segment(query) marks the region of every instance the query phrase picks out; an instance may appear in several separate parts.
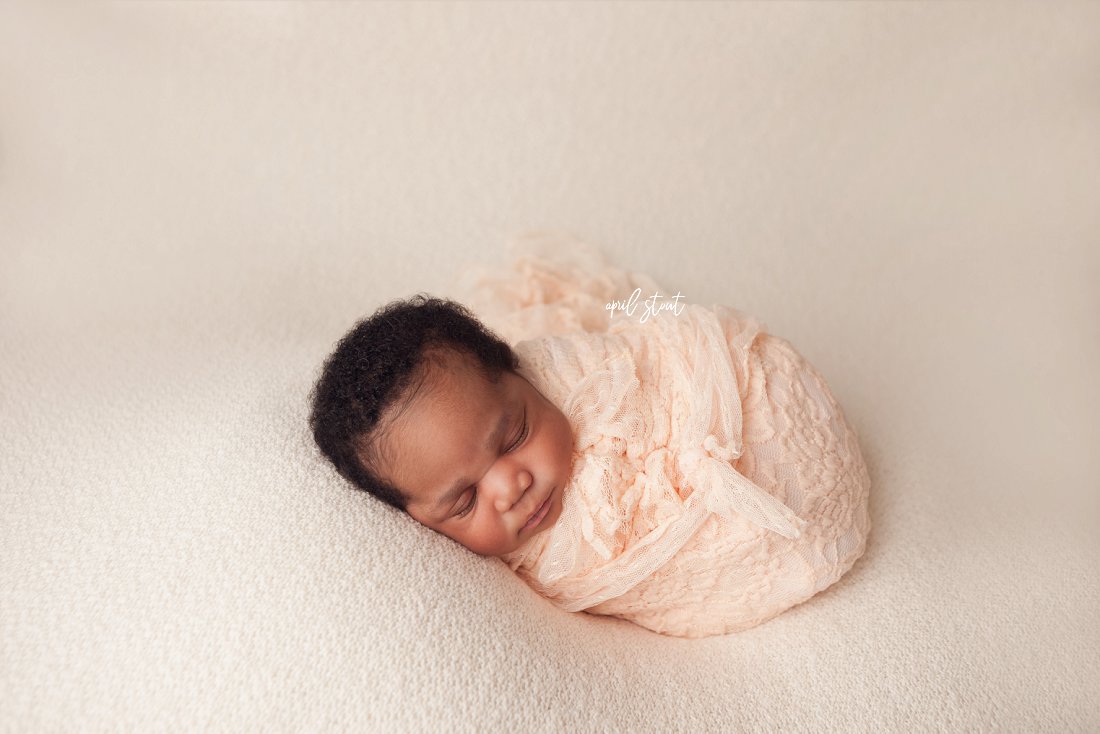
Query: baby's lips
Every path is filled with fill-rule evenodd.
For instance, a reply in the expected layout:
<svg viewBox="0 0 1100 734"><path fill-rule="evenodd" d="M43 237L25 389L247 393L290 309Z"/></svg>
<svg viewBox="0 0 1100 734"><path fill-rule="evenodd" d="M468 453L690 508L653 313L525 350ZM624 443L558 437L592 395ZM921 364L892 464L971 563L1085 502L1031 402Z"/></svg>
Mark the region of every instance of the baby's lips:
<svg viewBox="0 0 1100 734"><path fill-rule="evenodd" d="M526 529L539 514L545 505L548 505L548 503L552 495L553 490L552 488L551 492L528 517L523 527ZM546 507L547 511L550 508Z"/></svg>

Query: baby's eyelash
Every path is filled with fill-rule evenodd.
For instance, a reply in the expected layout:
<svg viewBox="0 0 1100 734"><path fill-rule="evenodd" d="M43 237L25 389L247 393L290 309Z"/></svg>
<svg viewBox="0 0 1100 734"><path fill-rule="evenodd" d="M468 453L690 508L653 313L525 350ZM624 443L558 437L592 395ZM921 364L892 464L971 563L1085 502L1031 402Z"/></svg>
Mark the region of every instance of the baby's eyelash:
<svg viewBox="0 0 1100 734"><path fill-rule="evenodd" d="M508 451L512 451L520 445L526 437L528 432L528 424L524 418L524 423L523 428L520 435L508 450Z"/></svg>
<svg viewBox="0 0 1100 734"><path fill-rule="evenodd" d="M459 517L463 517L471 511L476 501L477 495L476 487L475 487L471 497L470 501L458 514Z"/></svg>

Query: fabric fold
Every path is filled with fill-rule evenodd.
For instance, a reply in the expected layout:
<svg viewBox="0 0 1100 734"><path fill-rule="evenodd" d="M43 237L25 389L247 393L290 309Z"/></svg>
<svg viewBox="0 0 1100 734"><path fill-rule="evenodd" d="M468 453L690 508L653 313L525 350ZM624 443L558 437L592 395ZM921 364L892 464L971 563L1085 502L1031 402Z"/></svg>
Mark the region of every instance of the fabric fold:
<svg viewBox="0 0 1100 734"><path fill-rule="evenodd" d="M681 469L689 484L705 492L704 505L707 511L731 518L738 515L758 526L795 540L801 536L801 528L805 523L785 504L766 492L734 469L726 462L706 455L702 452L683 452L679 460L688 466Z"/></svg>

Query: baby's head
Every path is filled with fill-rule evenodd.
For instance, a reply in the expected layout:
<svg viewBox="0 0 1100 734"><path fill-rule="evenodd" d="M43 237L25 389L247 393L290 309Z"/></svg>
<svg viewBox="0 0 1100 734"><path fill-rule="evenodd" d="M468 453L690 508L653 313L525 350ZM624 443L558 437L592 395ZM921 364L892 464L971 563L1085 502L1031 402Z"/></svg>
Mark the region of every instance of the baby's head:
<svg viewBox="0 0 1100 734"><path fill-rule="evenodd" d="M350 482L480 555L499 556L510 552L555 523L561 513L563 492L571 471L573 437L565 415L516 371L520 364L514 351L456 302L419 295L407 300L391 302L354 326L328 358L312 394L311 428L319 449Z"/></svg>

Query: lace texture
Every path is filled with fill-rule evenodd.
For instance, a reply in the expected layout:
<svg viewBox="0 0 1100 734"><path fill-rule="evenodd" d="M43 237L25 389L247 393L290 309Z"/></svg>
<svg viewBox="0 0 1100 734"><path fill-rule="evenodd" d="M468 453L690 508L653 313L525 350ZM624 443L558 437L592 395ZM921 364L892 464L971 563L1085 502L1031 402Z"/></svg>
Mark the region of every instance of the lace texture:
<svg viewBox="0 0 1100 734"><path fill-rule="evenodd" d="M510 268L467 270L461 297L492 328L512 342L521 362L520 373L565 413L574 431L573 469L558 522L503 559L534 590L565 610L618 616L665 635L696 637L735 632L760 624L836 582L864 551L870 525L867 509L869 478L855 435L821 375L786 341L767 333L765 324L732 308L686 304L678 315L666 310L645 320L607 312L606 303L625 300L635 288L669 295L650 278L611 267L593 248L567 237L550 235L513 241Z"/></svg>

